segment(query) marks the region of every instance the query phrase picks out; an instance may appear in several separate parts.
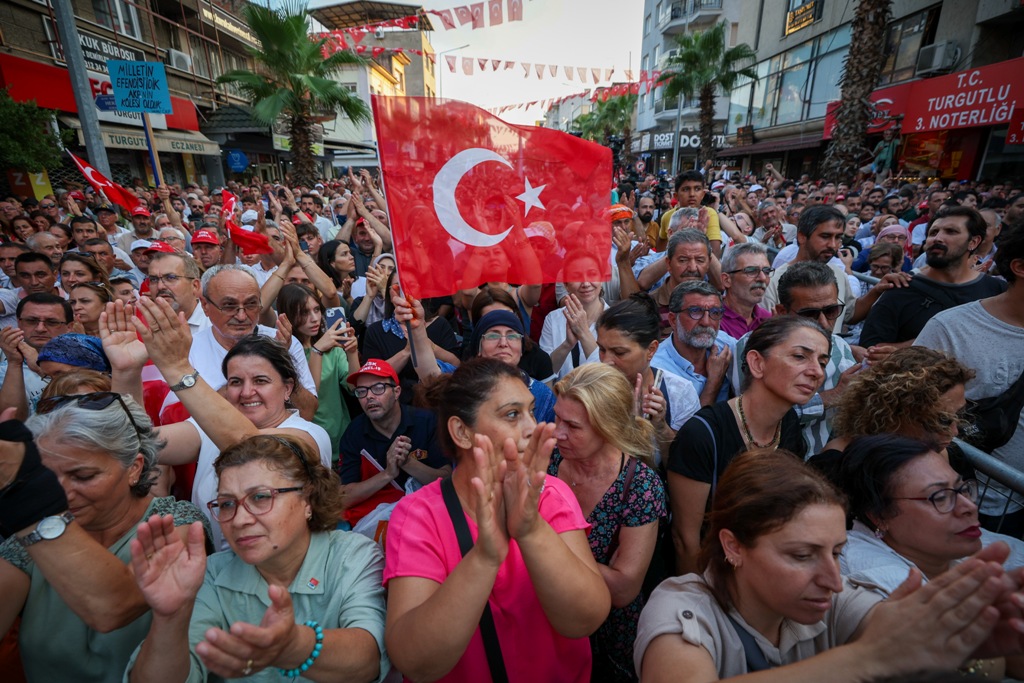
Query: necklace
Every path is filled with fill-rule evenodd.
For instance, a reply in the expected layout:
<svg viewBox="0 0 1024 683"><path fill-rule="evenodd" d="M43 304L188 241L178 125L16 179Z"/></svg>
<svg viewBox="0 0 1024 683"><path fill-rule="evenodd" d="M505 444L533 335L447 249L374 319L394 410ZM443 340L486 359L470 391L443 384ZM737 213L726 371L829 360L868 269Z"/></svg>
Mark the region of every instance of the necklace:
<svg viewBox="0 0 1024 683"><path fill-rule="evenodd" d="M737 399L737 405L742 427L744 431L748 443L756 448L771 448L777 446L781 435L781 419L776 425L774 435L770 441L764 444L758 443L754 438L749 428L743 407L742 398L741 394Z"/></svg>

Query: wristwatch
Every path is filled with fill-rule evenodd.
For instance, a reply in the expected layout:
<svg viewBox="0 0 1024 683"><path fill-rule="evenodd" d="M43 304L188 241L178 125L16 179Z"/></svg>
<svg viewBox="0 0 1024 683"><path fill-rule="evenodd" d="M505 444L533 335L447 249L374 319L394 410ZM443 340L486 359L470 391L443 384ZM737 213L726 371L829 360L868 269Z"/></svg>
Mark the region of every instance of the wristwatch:
<svg viewBox="0 0 1024 683"><path fill-rule="evenodd" d="M197 369L193 373L184 375L179 382L169 387L170 390L175 392L195 386L200 373Z"/></svg>
<svg viewBox="0 0 1024 683"><path fill-rule="evenodd" d="M65 531L69 523L75 519L69 510L60 515L44 517L36 526L35 530L28 534L18 538L19 543L24 547L28 547L42 540L53 540L59 538Z"/></svg>

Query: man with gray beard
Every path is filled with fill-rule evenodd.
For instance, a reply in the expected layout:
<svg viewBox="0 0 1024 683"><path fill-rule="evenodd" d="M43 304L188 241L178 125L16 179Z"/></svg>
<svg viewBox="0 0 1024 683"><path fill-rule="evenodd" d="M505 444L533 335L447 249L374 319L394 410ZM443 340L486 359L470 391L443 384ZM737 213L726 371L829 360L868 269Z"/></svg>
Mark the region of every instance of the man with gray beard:
<svg viewBox="0 0 1024 683"><path fill-rule="evenodd" d="M700 280L683 282L675 287L669 299L669 322L673 332L661 343L651 361L652 367L677 375L691 382L700 398L701 407L728 399L734 393L726 375L732 356L736 340L718 329L725 311L720 293L710 284Z"/></svg>
<svg viewBox="0 0 1024 683"><path fill-rule="evenodd" d="M760 306L762 300L774 269L770 266L765 245L751 241L734 245L727 250L722 261L722 282L725 289L724 305L725 313L720 326L722 331L737 339L759 327L762 322L771 316L771 312Z"/></svg>

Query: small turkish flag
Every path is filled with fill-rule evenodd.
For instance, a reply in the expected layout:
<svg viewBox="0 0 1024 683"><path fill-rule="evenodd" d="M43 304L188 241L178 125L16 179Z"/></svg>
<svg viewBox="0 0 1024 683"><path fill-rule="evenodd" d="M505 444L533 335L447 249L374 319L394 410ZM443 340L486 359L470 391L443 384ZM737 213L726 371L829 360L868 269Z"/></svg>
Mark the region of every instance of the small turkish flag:
<svg viewBox="0 0 1024 683"><path fill-rule="evenodd" d="M270 254L274 251L269 244L269 240L266 235L248 231L237 225L234 221L234 213L238 198L227 190L222 190L222 207L221 214L224 220L224 224L227 228L231 239L237 247L247 254Z"/></svg>
<svg viewBox="0 0 1024 683"><path fill-rule="evenodd" d="M373 96L372 103L396 256L403 290L416 298L444 296L488 282L539 284L566 281L606 281L610 278L611 228L606 213L611 201L612 157L607 148L552 129L511 125L482 109L463 102L423 98Z"/></svg>
<svg viewBox="0 0 1024 683"><path fill-rule="evenodd" d="M446 30L451 30L456 28L455 22L450 8L445 10L430 10L431 13L439 17L443 25Z"/></svg>
<svg viewBox="0 0 1024 683"><path fill-rule="evenodd" d="M473 22L472 10L466 6L461 6L453 8L456 17L462 26Z"/></svg>
<svg viewBox="0 0 1024 683"><path fill-rule="evenodd" d="M83 175L96 191L104 195L109 201L122 207L129 212L141 204L138 197L128 190L106 178L82 159L73 154L68 152L78 168Z"/></svg>
<svg viewBox="0 0 1024 683"><path fill-rule="evenodd" d="M490 20L490 26L495 26L503 23L503 13L502 0L488 0Z"/></svg>
<svg viewBox="0 0 1024 683"><path fill-rule="evenodd" d="M523 15L522 0L508 0L507 5L507 13L508 21L522 21Z"/></svg>

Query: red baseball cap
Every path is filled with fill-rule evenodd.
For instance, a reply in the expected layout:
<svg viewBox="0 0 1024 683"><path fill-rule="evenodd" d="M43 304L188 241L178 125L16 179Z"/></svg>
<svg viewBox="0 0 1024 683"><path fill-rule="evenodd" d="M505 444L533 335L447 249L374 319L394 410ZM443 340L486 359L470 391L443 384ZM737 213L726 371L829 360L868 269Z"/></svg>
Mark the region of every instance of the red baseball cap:
<svg viewBox="0 0 1024 683"><path fill-rule="evenodd" d="M68 192L68 196L73 199L80 201L86 201L85 195L80 191L74 191Z"/></svg>
<svg viewBox="0 0 1024 683"><path fill-rule="evenodd" d="M356 379L361 375L369 375L389 379L397 385L399 382L397 374L391 365L386 361L375 359L370 359L357 371L349 375L347 379L349 384L355 384Z"/></svg>
<svg viewBox="0 0 1024 683"><path fill-rule="evenodd" d="M178 253L175 249L165 242L159 241L154 241L149 248L145 249L145 253L155 252L166 253Z"/></svg>
<svg viewBox="0 0 1024 683"><path fill-rule="evenodd" d="M192 244L202 243L209 244L220 245L220 241L217 235L214 231L206 229L199 229L193 235L191 241Z"/></svg>
<svg viewBox="0 0 1024 683"><path fill-rule="evenodd" d="M150 212L146 207L142 206L138 206L133 208L131 212L131 216L143 216L147 217L152 216Z"/></svg>

